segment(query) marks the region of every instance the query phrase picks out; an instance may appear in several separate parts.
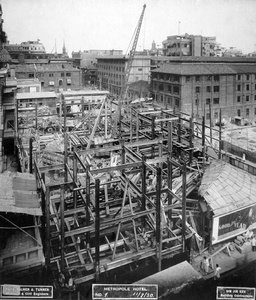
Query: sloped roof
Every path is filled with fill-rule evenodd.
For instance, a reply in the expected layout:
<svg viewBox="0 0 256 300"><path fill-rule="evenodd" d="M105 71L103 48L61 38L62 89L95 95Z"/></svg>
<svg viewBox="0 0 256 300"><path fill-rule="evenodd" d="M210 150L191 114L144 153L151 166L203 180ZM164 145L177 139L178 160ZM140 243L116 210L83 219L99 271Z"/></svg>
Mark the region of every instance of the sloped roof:
<svg viewBox="0 0 256 300"><path fill-rule="evenodd" d="M149 91L150 87L150 83L149 85L148 81L140 80L136 82L134 82L129 84L129 88L130 90L139 91L147 91L145 92Z"/></svg>
<svg viewBox="0 0 256 300"><path fill-rule="evenodd" d="M159 297L167 293L178 291L185 287L186 285L191 284L196 281L202 278L202 275L193 268L186 260L180 263L166 269L144 278L134 283L135 284L140 284L144 285L157 284L159 291Z"/></svg>
<svg viewBox="0 0 256 300"><path fill-rule="evenodd" d="M250 64L251 65L245 64L236 64L232 65L234 64L230 65L231 68L238 73L244 74L249 73L254 73L252 74L256 73L256 65Z"/></svg>
<svg viewBox="0 0 256 300"><path fill-rule="evenodd" d="M11 57L8 51L5 49L1 47L0 48L0 62L4 63L9 62L11 61Z"/></svg>
<svg viewBox="0 0 256 300"><path fill-rule="evenodd" d="M211 75L218 74L216 75L223 74L236 74L236 71L226 65L222 64L216 64L194 63L193 64L189 63L190 64L165 64L156 69L152 70L152 73L165 73L169 74L188 75Z"/></svg>
<svg viewBox="0 0 256 300"><path fill-rule="evenodd" d="M250 174L245 171L231 165L221 160L214 161L207 167L202 179L202 181L199 189L199 193L205 200L211 208L215 216L217 216L243 208L248 206L252 204L256 204L256 176Z"/></svg>
<svg viewBox="0 0 256 300"><path fill-rule="evenodd" d="M189 63L197 62L216 63L216 62L223 63L256 63L256 57L219 57L193 56L152 56L151 59L155 61L159 61L182 62L191 62Z"/></svg>
<svg viewBox="0 0 256 300"><path fill-rule="evenodd" d="M59 63L57 65L57 63L55 64L50 64L40 65L36 65L36 70L34 64L22 64L16 65L14 66L15 70L15 72L19 73L20 72L46 72L53 71L51 72L58 71L76 71L80 72L80 70L73 67L72 65Z"/></svg>
<svg viewBox="0 0 256 300"><path fill-rule="evenodd" d="M39 199L37 192L37 188L36 181L34 175L26 173L18 173L6 172L1 174L0 175L0 183L1 181L0 190L0 211L3 212L21 213L24 214L40 216L42 213L40 206Z"/></svg>

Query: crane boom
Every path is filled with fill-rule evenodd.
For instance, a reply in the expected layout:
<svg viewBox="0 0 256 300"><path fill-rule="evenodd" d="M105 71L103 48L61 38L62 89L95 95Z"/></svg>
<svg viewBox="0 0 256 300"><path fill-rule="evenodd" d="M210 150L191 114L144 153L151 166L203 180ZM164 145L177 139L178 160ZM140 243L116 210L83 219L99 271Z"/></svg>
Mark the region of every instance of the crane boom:
<svg viewBox="0 0 256 300"><path fill-rule="evenodd" d="M125 74L124 83L121 89L120 95L118 101L117 117L115 121L115 130L117 130L117 124L119 121L119 126L121 126L121 107L124 100L126 96L128 88L128 82L130 73L132 66L133 61L135 54L136 49L142 23L146 6L146 4L144 4L143 7L143 9L139 19L138 24L136 31L135 37L133 43L129 56L125 71Z"/></svg>

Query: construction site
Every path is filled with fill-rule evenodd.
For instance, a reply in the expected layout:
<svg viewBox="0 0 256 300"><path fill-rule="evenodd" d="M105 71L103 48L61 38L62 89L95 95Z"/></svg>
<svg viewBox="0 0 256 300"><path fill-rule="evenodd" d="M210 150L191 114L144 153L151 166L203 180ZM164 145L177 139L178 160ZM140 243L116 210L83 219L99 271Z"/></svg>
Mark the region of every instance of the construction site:
<svg viewBox="0 0 256 300"><path fill-rule="evenodd" d="M248 206L255 208L255 190L244 191L242 187L238 192L224 188L221 195L221 184L231 184L232 176L238 172L237 182L244 180L245 186L255 181L256 169L254 165L222 150L222 140L223 128L206 124L204 115L199 121L184 112L157 106L152 100L133 104L126 98L129 74L132 64L145 8L144 5L127 65L125 81L118 98L111 97L108 91L97 91L99 95L87 97L78 91L59 93L59 102L52 108L45 106L38 107L36 103L27 109L17 110L17 137L15 143L15 154L18 159L18 171L26 176L5 174L2 178L6 189L6 200L16 201L16 208L8 208L1 217L6 223L6 228L12 224L19 233L8 237L1 226L1 236L4 242L1 251L1 279L6 283L29 283L35 281L53 286L57 294L69 292L74 296L79 291L85 300L93 283L132 283L186 261L203 277L213 276L214 268L213 257L221 252L228 258L236 251L243 256L243 248L251 225L255 226L256 216L247 227L221 232L222 216L242 208L247 213ZM199 262L206 253L211 263L211 272L205 275L200 271ZM20 235L27 237L14 251L13 245ZM7 194L12 185L11 179L16 182L15 192ZM227 168L229 177L225 179L220 176ZM221 183L212 187L212 183L219 178ZM235 239L237 246L232 248L229 243ZM71 277L73 286L66 284ZM18 209L18 200L23 209ZM229 190L233 196L229 199ZM241 204L242 199L249 200ZM235 199L234 192L239 199Z"/></svg>

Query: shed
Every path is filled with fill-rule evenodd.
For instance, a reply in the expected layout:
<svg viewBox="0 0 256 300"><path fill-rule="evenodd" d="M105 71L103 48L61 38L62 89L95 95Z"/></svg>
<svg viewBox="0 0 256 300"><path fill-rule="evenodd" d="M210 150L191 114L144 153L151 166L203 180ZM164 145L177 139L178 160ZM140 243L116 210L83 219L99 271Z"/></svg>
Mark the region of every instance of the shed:
<svg viewBox="0 0 256 300"><path fill-rule="evenodd" d="M203 197L207 204L209 209L212 213L212 227L212 244L217 243L238 235L248 230L248 229L256 228L256 177L243 170L233 166L226 162L221 160L214 160L205 170L199 190L199 194Z"/></svg>

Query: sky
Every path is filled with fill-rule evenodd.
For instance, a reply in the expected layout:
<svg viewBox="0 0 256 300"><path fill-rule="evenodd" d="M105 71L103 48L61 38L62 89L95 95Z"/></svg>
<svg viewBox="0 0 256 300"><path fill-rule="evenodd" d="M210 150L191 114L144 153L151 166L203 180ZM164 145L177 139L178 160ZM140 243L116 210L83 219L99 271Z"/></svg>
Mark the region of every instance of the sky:
<svg viewBox="0 0 256 300"><path fill-rule="evenodd" d="M61 52L64 40L69 56L74 51L81 51L93 49L106 50L123 50L124 55L128 51L134 32L139 20L144 4L146 4L145 12L137 46L137 50L150 49L153 41L160 47L167 36L187 33L196 35L211 36L216 36L218 42L224 47L235 47L241 50L246 54L256 50L256 0L1 0L4 21L3 28L7 35L9 42L18 44L26 41L39 39L44 44L47 53L54 53L56 44L57 52Z"/></svg>

